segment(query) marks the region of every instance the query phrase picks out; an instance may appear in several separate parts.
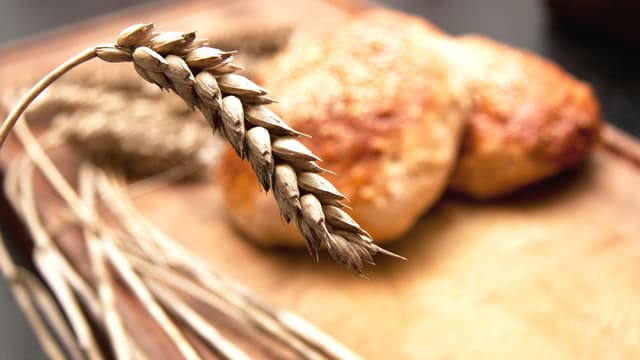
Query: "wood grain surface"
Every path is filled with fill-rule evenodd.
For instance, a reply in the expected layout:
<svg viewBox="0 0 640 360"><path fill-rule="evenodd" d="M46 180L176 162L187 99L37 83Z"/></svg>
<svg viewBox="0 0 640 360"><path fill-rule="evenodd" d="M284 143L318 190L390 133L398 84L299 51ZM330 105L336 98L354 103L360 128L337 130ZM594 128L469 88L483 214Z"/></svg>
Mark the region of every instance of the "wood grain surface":
<svg viewBox="0 0 640 360"><path fill-rule="evenodd" d="M227 272L272 302L295 311L369 359L417 359L438 358L485 359L616 359L640 357L640 157L636 141L607 127L603 143L584 167L504 199L480 203L448 195L390 249L409 258L408 262L380 258L376 267L367 270L370 281L362 280L323 256L319 264L304 252L262 248L246 242L228 225L216 180L205 183L175 185L135 199L135 203L149 219L216 268ZM105 19L89 27L72 28L43 39L6 49L0 59L0 75L6 88L35 78L70 54L88 44L109 40L124 26L139 20L155 20L164 28L198 29L200 24L231 26L229 22L256 21L284 22L306 31L317 31L343 19L363 5L344 6L337 2L280 0L269 2L247 0L232 2L193 2ZM153 351L153 358L170 358L176 354L156 345L163 342L143 320L134 326L146 350ZM76 248L72 234L61 234L61 240L71 259L82 267L85 255ZM145 319L140 310L125 300L122 304L134 319ZM276 357L281 353L262 350L251 354ZM3 150L0 156L4 167L12 152ZM70 167L70 154L58 154ZM247 333L236 337L247 342Z"/></svg>

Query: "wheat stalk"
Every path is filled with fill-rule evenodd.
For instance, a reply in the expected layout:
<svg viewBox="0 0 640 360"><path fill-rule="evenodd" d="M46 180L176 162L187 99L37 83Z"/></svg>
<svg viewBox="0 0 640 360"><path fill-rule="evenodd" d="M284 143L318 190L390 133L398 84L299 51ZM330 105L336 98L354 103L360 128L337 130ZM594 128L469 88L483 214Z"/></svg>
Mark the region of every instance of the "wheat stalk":
<svg viewBox="0 0 640 360"><path fill-rule="evenodd" d="M51 298L49 294L45 289L43 293L36 295L33 294L42 288L34 285L37 280L20 275L27 273L27 272L15 264L11 258L4 244L5 241L0 231L0 270L9 284L11 290L18 305L22 310L31 326L44 351L50 359L61 360L65 358L63 351L56 342L54 336L46 325L45 317L50 317L48 311L43 317L37 310L37 306L34 304L36 296ZM60 331L59 336L64 339L69 339L65 336L71 331ZM72 356L73 359L79 359L79 351L75 351ZM27 279L32 279L33 282L28 281Z"/></svg>
<svg viewBox="0 0 640 360"><path fill-rule="evenodd" d="M152 318L186 358L198 358L182 332L175 327L174 318L181 319L224 358L235 359L242 355L242 350L221 335L211 323L188 307L175 304L174 300L183 293L228 315L243 326L254 328L306 359L359 359L358 356L296 315L266 303L235 281L216 271L184 249L141 216L133 207L125 193L125 180L86 163L81 165L79 174L80 194L75 191L62 176L23 122L16 129L16 133L27 154L11 162L5 183L6 191L14 207L22 216L35 239L34 259L46 282L55 292L64 313L70 320L70 329L60 328L60 317L50 311L45 311L48 320L61 335L72 333L75 341L68 341L68 336L62 336L66 349L77 358L102 358L92 330L85 325L89 322L75 297L89 310L88 315L105 329L115 353L120 358L145 359L135 340L122 333L121 317L111 298L111 272L115 273L139 301L146 304ZM31 174L35 165L67 205L80 226L90 254L89 259L94 276L95 288L88 287L75 268L65 265L66 259L53 240L51 232L37 211ZM104 204L122 227L107 225L99 206ZM15 273L8 257L4 260L0 255L0 265L7 274ZM35 300L41 309L51 308L38 292L34 292ZM106 262L114 266L105 269Z"/></svg>
<svg viewBox="0 0 640 360"><path fill-rule="evenodd" d="M345 197L327 180L319 174L326 171L315 163L320 159L296 139L305 135L288 126L281 118L266 107L272 100L267 97L267 91L241 75L234 73L242 68L232 62L235 51L224 51L208 46L206 40L197 39L195 32L155 32L155 24L137 24L124 29L113 44L101 45L87 49L66 62L46 76L31 89L11 112L0 129L0 145L28 105L50 84L71 68L95 57L108 62L132 62L137 73L145 80L167 90L173 90L189 107L199 109L214 132L220 130L240 157L248 159L263 189L273 193L285 222L293 221L305 239L309 250L317 258L320 249L325 246L333 259L360 274L365 263L374 265L372 256L378 253L403 258L375 245L370 235L343 210Z"/></svg>

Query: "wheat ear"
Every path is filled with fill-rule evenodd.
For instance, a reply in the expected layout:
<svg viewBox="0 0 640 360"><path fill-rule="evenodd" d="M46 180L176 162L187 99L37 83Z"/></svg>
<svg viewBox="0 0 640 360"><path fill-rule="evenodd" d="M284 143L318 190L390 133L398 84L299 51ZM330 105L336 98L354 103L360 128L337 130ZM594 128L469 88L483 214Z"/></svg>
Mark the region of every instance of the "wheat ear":
<svg viewBox="0 0 640 360"><path fill-rule="evenodd" d="M39 93L68 70L94 57L110 62L132 62L137 73L145 80L180 96L189 107L199 109L214 132L220 130L240 157L248 159L263 189L273 193L283 218L288 222L293 220L306 241L310 252L318 258L318 252L324 246L335 260L360 274L364 263L374 264L372 256L379 253L402 258L375 245L370 235L343 210L345 197L327 180L318 174L326 171L315 163L320 159L296 139L305 135L288 126L281 118L265 106L274 101L267 97L267 91L246 78L234 73L243 68L231 62L236 51L224 51L207 46L207 40L197 39L195 32L155 32L155 24L135 24L123 30L114 44L101 45L85 50L47 75L28 92L9 115L0 129L0 146L20 115Z"/></svg>

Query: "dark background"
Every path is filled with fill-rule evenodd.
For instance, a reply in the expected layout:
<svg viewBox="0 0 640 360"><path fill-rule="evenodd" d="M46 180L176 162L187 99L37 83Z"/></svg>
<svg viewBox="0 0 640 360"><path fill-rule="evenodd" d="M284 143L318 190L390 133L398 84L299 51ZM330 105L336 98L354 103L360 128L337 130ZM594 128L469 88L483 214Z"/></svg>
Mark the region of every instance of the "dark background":
<svg viewBox="0 0 640 360"><path fill-rule="evenodd" d="M637 119L640 115L640 42L633 43L623 37L610 35L597 29L571 26L567 21L551 21L545 0L381 0L381 4L423 16L451 34L480 33L514 46L528 49L558 63L577 77L592 84L601 100L605 116L610 122L640 138L640 123ZM151 3L151 0L2 0L0 4L0 43L10 42L64 25L122 9L129 6ZM11 359L42 359L44 355L14 301L5 281L0 276L0 360ZM616 23L611 12L601 15ZM640 20L640 12L634 15ZM621 3L625 1L611 1Z"/></svg>

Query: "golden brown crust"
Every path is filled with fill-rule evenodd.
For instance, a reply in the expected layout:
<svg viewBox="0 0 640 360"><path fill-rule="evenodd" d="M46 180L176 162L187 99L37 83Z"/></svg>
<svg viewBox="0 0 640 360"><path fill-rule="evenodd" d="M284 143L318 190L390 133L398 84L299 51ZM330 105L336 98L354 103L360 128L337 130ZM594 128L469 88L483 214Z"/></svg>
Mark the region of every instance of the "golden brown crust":
<svg viewBox="0 0 640 360"><path fill-rule="evenodd" d="M450 186L452 190L479 198L494 197L508 193L579 163L587 154L597 140L601 119L599 106L590 87L574 78L555 65L528 52L514 49L479 36L471 35L456 39L468 63L458 74L464 78L473 104L461 151L461 158Z"/></svg>
<svg viewBox="0 0 640 360"><path fill-rule="evenodd" d="M261 82L281 103L272 108L297 129L313 136L313 140L301 140L325 161L320 165L338 173L328 177L350 200L353 217L379 241L394 239L408 230L420 214L436 201L443 190L453 166L461 134L465 104L457 100L448 80L445 61L431 43L439 32L419 19L386 11L375 11L322 38L296 43L284 54L269 65ZM231 219L239 228L258 241L270 243L298 243L294 231L287 231L277 219L277 207L272 199L258 195L258 188L248 167L240 165L230 152L221 163L221 180L227 199Z"/></svg>
<svg viewBox="0 0 640 360"><path fill-rule="evenodd" d="M273 107L290 124L314 138L302 141L324 160L323 166L338 173L328 178L351 200L352 216L379 241L391 240L406 232L419 216L437 200L448 178L458 152L457 164L449 189L478 198L488 198L508 193L579 163L597 140L600 123L600 109L590 87L576 80L557 66L532 54L505 46L479 36L450 37L421 19L386 10L369 11L345 26L319 38L297 40L262 72L262 83L282 103ZM278 211L272 197L258 193L258 185L247 164L242 164L230 150L222 162L220 177L227 200L231 220L252 239L269 244L302 244L294 228L277 221ZM467 129L460 149L458 145L464 125Z"/></svg>

